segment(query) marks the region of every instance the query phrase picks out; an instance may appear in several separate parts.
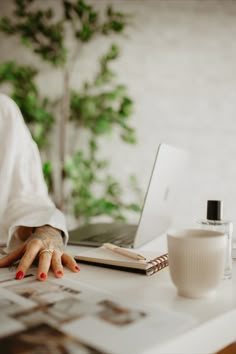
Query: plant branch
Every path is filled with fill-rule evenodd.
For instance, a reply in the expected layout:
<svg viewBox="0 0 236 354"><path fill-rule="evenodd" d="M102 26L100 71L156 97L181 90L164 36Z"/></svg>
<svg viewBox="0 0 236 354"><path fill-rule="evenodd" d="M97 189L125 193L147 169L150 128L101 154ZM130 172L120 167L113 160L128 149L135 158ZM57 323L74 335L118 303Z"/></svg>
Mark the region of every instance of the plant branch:
<svg viewBox="0 0 236 354"><path fill-rule="evenodd" d="M59 208L64 209L64 188L63 184L64 176L65 154L66 148L66 137L67 129L66 129L69 118L70 110L69 112L70 106L70 97L69 80L70 82L69 72L67 68L66 69L65 67L63 84L64 86L63 90L62 105L60 124L59 145L59 156L61 171L60 169L59 180L59 199L58 204Z"/></svg>

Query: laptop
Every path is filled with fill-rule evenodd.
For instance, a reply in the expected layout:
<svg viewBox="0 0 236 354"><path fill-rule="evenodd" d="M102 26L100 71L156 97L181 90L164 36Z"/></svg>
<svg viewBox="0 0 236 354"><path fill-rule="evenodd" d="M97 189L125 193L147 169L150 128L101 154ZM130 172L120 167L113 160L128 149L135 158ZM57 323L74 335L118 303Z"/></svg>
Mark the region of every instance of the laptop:
<svg viewBox="0 0 236 354"><path fill-rule="evenodd" d="M158 147L151 174L145 196L138 224L127 224L119 222L103 223L97 223L85 225L73 230L69 231L69 244L96 247L100 246L104 243L112 243L120 247L133 248L137 248L151 241L165 232L171 225L172 219L178 198L177 193L181 191L180 185L181 183L181 176L184 172L186 168L188 158L188 154L185 150L163 143Z"/></svg>

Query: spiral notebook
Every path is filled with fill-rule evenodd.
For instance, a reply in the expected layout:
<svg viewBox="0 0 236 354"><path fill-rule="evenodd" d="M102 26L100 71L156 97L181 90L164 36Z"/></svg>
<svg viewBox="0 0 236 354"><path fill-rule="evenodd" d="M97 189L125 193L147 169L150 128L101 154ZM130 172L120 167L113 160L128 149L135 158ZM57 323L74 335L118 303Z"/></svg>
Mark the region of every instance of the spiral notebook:
<svg viewBox="0 0 236 354"><path fill-rule="evenodd" d="M147 260L135 260L119 254L114 253L107 249L102 246L98 248L93 248L89 250L75 256L75 260L81 263L109 268L138 273L147 275L151 275L159 271L168 266L168 255L167 253L159 255L155 253L147 251L141 251L141 253ZM129 252L131 251L129 248Z"/></svg>

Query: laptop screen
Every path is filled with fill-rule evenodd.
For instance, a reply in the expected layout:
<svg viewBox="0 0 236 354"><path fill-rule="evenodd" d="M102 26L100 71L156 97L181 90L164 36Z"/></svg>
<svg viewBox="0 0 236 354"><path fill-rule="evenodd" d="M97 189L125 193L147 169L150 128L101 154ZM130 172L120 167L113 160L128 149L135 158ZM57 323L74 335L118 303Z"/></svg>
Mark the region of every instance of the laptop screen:
<svg viewBox="0 0 236 354"><path fill-rule="evenodd" d="M147 190L145 199L134 243L134 247L136 248L150 241L163 234L171 225L174 213L174 210L177 204L178 192L180 192L181 177L186 169L188 159L188 155L186 151L167 144L160 144L157 153L152 172Z"/></svg>
<svg viewBox="0 0 236 354"><path fill-rule="evenodd" d="M90 246L99 246L106 242L111 242L120 246L129 247L138 247L148 242L163 233L170 225L175 200L174 193L179 183L179 176L184 169L183 168L186 158L186 153L185 151L166 144L160 144L158 148L146 192L141 214L140 215L138 225L131 225L119 222L97 222L82 226L69 232L69 243Z"/></svg>

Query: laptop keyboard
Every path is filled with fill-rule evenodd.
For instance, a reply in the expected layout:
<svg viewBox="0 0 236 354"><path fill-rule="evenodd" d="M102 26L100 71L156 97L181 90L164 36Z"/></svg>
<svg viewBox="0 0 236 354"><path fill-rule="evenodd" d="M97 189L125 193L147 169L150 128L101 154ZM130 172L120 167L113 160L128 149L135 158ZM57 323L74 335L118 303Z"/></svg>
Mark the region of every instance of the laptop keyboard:
<svg viewBox="0 0 236 354"><path fill-rule="evenodd" d="M95 242L103 244L104 243L109 242L114 244L118 246L129 247L133 244L134 237L135 235L135 231L122 232L121 230L115 230L111 232L113 233L107 232L103 234L98 234L87 238L87 241Z"/></svg>
<svg viewBox="0 0 236 354"><path fill-rule="evenodd" d="M102 224L102 223L86 225L74 230L69 231L69 243L72 244L87 246L96 247L100 246L104 243L112 243L118 246L128 247L132 247L134 242L134 238L137 230L137 225L131 224L125 224L119 223L113 222L115 223L106 223Z"/></svg>

